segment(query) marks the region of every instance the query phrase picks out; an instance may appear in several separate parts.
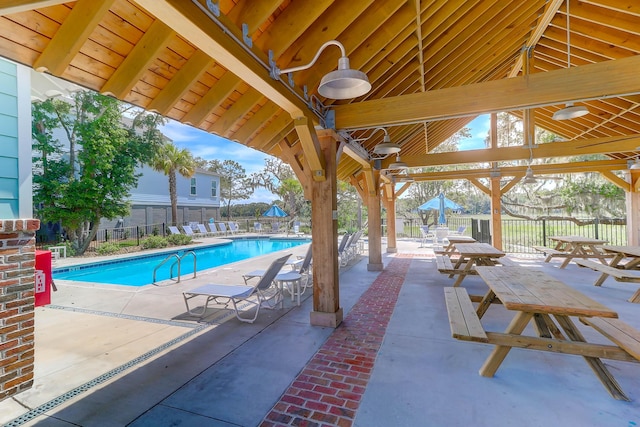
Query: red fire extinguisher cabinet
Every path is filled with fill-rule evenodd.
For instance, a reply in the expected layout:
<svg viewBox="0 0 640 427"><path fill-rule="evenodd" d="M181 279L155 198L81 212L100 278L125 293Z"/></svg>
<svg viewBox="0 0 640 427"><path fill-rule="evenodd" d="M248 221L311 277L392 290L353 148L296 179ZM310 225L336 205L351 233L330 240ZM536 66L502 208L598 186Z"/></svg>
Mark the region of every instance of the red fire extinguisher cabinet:
<svg viewBox="0 0 640 427"><path fill-rule="evenodd" d="M52 255L51 251L45 250L36 250L35 253L35 307L43 306L51 303L52 266Z"/></svg>

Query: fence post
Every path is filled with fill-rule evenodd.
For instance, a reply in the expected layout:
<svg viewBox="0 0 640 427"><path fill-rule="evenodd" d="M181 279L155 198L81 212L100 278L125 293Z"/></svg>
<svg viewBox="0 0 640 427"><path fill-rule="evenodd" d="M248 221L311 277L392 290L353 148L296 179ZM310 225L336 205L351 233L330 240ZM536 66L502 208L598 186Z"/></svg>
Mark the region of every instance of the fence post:
<svg viewBox="0 0 640 427"><path fill-rule="evenodd" d="M543 240L542 245L545 246L546 246L547 242L546 229L546 221L544 218L542 221L542 236Z"/></svg>
<svg viewBox="0 0 640 427"><path fill-rule="evenodd" d="M594 224L595 238L595 239L599 239L599 218L595 218Z"/></svg>
<svg viewBox="0 0 640 427"><path fill-rule="evenodd" d="M136 226L137 245L139 246L140 244L140 227L138 226Z"/></svg>

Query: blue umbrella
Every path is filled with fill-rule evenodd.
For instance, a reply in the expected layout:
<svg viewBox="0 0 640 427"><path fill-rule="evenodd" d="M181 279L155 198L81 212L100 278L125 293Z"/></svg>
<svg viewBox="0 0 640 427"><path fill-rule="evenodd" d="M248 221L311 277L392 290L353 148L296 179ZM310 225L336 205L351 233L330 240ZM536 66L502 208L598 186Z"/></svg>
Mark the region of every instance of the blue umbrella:
<svg viewBox="0 0 640 427"><path fill-rule="evenodd" d="M263 216L268 217L284 217L288 216L288 214L282 210L279 206L275 205L272 205L267 211L263 213Z"/></svg>
<svg viewBox="0 0 640 427"><path fill-rule="evenodd" d="M420 210L426 210L437 209L439 212L438 224L446 224L445 211L447 209L458 210L463 208L461 206L449 199L445 197L443 193L440 193L438 197L431 199L417 208Z"/></svg>

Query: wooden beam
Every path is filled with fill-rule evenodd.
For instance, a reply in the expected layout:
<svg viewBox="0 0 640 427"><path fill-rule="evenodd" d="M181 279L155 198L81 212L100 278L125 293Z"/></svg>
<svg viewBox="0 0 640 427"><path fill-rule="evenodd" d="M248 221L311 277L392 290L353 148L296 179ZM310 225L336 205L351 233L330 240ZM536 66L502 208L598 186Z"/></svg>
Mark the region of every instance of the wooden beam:
<svg viewBox="0 0 640 427"><path fill-rule="evenodd" d="M312 124L307 117L301 116L294 119L294 125L301 142L305 156L310 167L312 176L314 180L319 181L326 179L325 174L325 165L324 158L319 155L319 144L318 137Z"/></svg>
<svg viewBox="0 0 640 427"><path fill-rule="evenodd" d="M180 0L135 0L135 2L169 26L178 34L193 45L206 53L220 64L282 108L294 117L309 116L310 119L315 119L305 102L289 91L283 82L275 80L270 77L269 72L254 56L258 57L262 63L268 63L268 59L264 53L256 49L249 53L245 48L230 37L229 33L233 34L238 40L242 40L242 32L234 24L223 15L217 18L225 27L224 29L219 26L208 16L206 7L203 3Z"/></svg>
<svg viewBox="0 0 640 427"><path fill-rule="evenodd" d="M175 34L170 28L160 21L155 21L147 30L141 39L129 53L122 63L105 83L100 90L101 93L114 96L119 99L124 99L157 57L161 50L166 48L167 40Z"/></svg>
<svg viewBox="0 0 640 427"><path fill-rule="evenodd" d="M608 160L550 164L534 165L530 166L536 175L581 173L588 172L605 172L615 170L624 170L628 169L627 161L623 159L617 159L613 160ZM505 167L478 169L464 169L448 171L444 171L417 173L410 175L417 181L430 181L441 180L490 178L492 174L499 173L501 177L508 176L524 176L527 166L515 166L511 167Z"/></svg>
<svg viewBox="0 0 640 427"><path fill-rule="evenodd" d="M0 3L0 16L23 12L53 6L69 2L66 0L2 0Z"/></svg>
<svg viewBox="0 0 640 427"><path fill-rule="evenodd" d="M621 188L626 192L632 191L631 190L631 184L618 176L614 174L610 171L599 171L602 176L609 181L614 184Z"/></svg>
<svg viewBox="0 0 640 427"><path fill-rule="evenodd" d="M469 177L465 179L467 179L476 187L488 196L491 196L491 190L476 178Z"/></svg>
<svg viewBox="0 0 640 427"><path fill-rule="evenodd" d="M540 144L531 149L533 159L575 156L589 154L627 153L635 150L640 144L640 134L599 138L584 139L562 142ZM499 161L529 160L531 153L528 147L518 146L460 151L456 152L438 153L408 156L401 159L411 167L435 166L479 163ZM384 168L394 159L385 159L382 163Z"/></svg>
<svg viewBox="0 0 640 427"><path fill-rule="evenodd" d="M185 93L189 91L190 87L199 80L202 75L215 63L210 57L200 50L196 50L193 54L154 99L149 104L146 109L151 111L155 111L162 115L166 116L172 107L182 98Z"/></svg>
<svg viewBox="0 0 640 427"><path fill-rule="evenodd" d="M116 0L79 0L74 5L69 14L58 30L37 59L34 61L33 68L41 72L47 71L53 75L62 76L67 67L78 53L96 27L102 20L104 16Z"/></svg>
<svg viewBox="0 0 640 427"><path fill-rule="evenodd" d="M523 109L564 103L568 101L591 100L640 93L640 81L637 77L637 71L640 67L640 55L625 58L524 76L486 82L356 103L334 106L337 130L404 124L419 121L440 120L459 117Z"/></svg>

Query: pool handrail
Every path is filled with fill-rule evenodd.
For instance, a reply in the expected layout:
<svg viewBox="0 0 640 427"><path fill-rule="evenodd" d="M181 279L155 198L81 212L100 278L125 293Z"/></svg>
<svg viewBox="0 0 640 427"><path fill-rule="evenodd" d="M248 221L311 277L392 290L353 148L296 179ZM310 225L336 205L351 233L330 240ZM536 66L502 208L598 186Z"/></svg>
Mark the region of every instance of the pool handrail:
<svg viewBox="0 0 640 427"><path fill-rule="evenodd" d="M193 276L195 279L197 272L197 256L195 252L190 250L182 254L183 255L178 255L178 253L171 254L166 257L154 268L152 280L152 284L156 284L156 276L157 270L169 260L175 257L176 261L171 265L170 270L170 280L173 279L173 268L177 262L178 268L178 273L176 283L179 283L181 278L181 261L185 256L189 254L193 255L194 261L194 267Z"/></svg>

